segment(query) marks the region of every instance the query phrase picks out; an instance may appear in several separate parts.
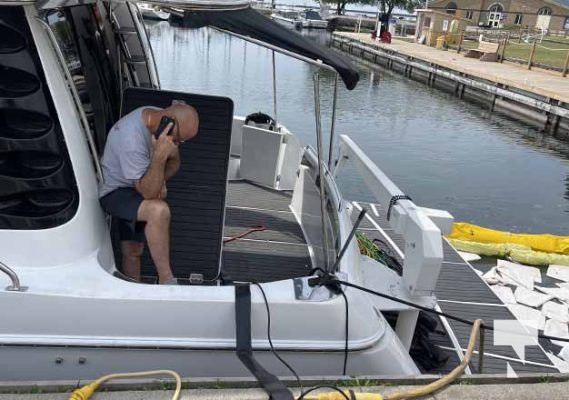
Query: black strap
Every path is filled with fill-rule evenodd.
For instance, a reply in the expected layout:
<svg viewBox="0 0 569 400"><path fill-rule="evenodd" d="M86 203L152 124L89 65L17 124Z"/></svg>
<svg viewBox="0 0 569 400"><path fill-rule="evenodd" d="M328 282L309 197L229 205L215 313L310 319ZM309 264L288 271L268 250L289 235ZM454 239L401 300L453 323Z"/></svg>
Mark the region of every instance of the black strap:
<svg viewBox="0 0 569 400"><path fill-rule="evenodd" d="M235 289L236 332L237 346L237 356L258 381L269 395L271 400L295 400L292 392L275 376L263 368L253 357L251 339L251 297L249 284L236 284Z"/></svg>
<svg viewBox="0 0 569 400"><path fill-rule="evenodd" d="M387 219L389 222L392 207L397 203L397 201L405 199L408 200L412 200L409 196L405 195L394 195L390 200L389 206L387 212Z"/></svg>

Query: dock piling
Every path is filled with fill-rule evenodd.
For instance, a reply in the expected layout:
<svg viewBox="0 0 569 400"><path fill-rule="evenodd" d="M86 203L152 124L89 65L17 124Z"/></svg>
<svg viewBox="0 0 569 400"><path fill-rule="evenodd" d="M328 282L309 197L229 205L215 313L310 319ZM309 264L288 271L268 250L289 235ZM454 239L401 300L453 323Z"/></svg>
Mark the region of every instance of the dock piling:
<svg viewBox="0 0 569 400"><path fill-rule="evenodd" d="M509 36L510 36L509 32L508 32L505 39L504 40L502 50L500 56L500 63L503 63L505 55L505 50L509 40Z"/></svg>
<svg viewBox="0 0 569 400"><path fill-rule="evenodd" d="M528 65L528 70L531 70L536 47L536 42L534 41L532 45L532 46L529 58Z"/></svg>
<svg viewBox="0 0 569 400"><path fill-rule="evenodd" d="M460 36L457 52L457 54L460 54L463 41L464 37L464 31L462 31Z"/></svg>

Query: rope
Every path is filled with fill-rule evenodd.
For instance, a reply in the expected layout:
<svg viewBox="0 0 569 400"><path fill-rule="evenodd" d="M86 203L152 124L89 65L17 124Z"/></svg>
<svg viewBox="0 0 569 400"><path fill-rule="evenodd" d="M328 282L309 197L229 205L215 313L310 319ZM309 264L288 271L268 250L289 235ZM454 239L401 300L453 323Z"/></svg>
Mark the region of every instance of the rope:
<svg viewBox="0 0 569 400"><path fill-rule="evenodd" d="M552 51L569 51L569 48L559 49L550 48L548 47L537 44L536 43L536 47L538 47Z"/></svg>
<svg viewBox="0 0 569 400"><path fill-rule="evenodd" d="M258 232L266 230L265 226L259 225L261 226L254 226L239 234L228 238L223 240L223 244L228 243L242 238L254 232Z"/></svg>

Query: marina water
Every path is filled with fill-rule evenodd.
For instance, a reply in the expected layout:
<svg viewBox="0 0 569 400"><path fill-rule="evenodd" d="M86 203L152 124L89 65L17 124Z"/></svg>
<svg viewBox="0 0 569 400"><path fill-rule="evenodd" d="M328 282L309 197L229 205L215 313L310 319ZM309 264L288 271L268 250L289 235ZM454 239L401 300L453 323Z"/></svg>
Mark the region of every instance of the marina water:
<svg viewBox="0 0 569 400"><path fill-rule="evenodd" d="M335 135L348 134L391 179L420 206L447 209L456 219L502 230L569 235L569 145L544 136L534 129L460 100L449 94L377 67L359 64L360 82L353 91L348 91L340 83ZM207 28L195 30L170 26L167 22L146 22L163 89L231 97L235 104L235 116L261 111L273 116L272 51ZM316 145L314 106L313 67L283 55L276 54L277 83L277 120L295 133L304 144ZM320 89L325 150L327 156L332 106L334 74L321 70ZM372 200L366 186L351 173L340 178L341 189L352 199ZM325 42L327 33L309 33L312 39Z"/></svg>

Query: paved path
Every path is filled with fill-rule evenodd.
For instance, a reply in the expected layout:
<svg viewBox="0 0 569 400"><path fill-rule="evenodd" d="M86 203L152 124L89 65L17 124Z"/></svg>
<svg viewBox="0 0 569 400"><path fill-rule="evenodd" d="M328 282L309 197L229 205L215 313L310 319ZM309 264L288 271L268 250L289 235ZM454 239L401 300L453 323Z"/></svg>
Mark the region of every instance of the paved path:
<svg viewBox="0 0 569 400"><path fill-rule="evenodd" d="M359 33L339 32L334 35L358 40L367 44L372 44L385 49L389 49L399 53L429 62L473 76L492 81L550 98L560 100L565 103L569 103L569 75L564 78L559 71L551 71L535 68L529 71L525 65L507 62L502 63L492 62L482 62L477 59L463 57L463 53L459 54L452 50L444 51L424 45L395 40L390 44L385 44L372 40L369 33Z"/></svg>
<svg viewBox="0 0 569 400"><path fill-rule="evenodd" d="M453 385L431 396L421 398L425 400L509 400L566 399L569 392L569 383L561 382L559 383L519 384ZM195 389L193 390L183 390L180 399L185 400L268 400L268 395L260 389ZM169 400L174 392L170 390L162 390L160 391L134 391L98 392L93 396L93 400ZM69 393L36 394L0 394L0 400L64 400L69 397ZM353 388L357 392L361 391L386 394L411 388L412 387L392 387L385 387Z"/></svg>

